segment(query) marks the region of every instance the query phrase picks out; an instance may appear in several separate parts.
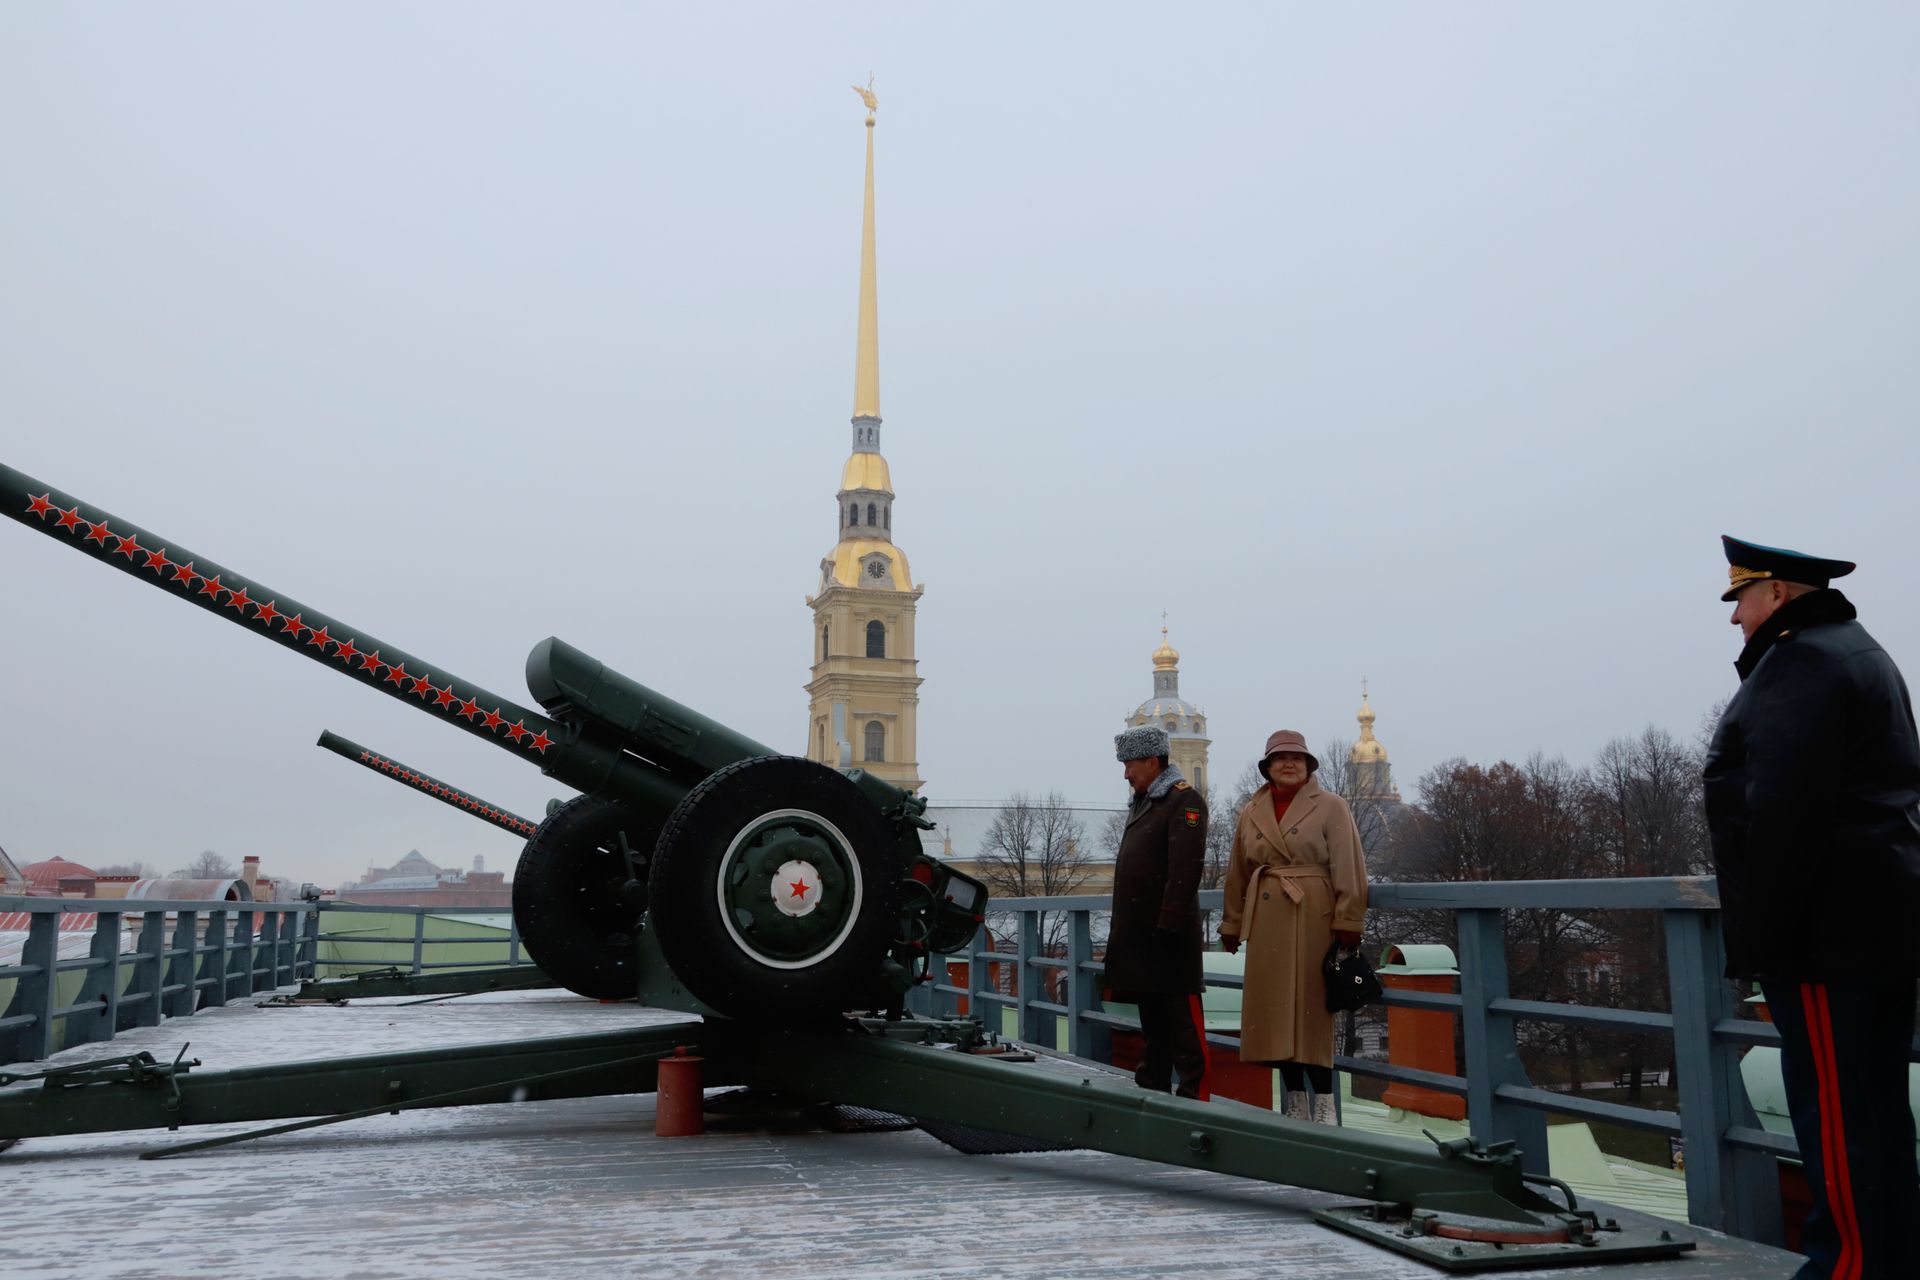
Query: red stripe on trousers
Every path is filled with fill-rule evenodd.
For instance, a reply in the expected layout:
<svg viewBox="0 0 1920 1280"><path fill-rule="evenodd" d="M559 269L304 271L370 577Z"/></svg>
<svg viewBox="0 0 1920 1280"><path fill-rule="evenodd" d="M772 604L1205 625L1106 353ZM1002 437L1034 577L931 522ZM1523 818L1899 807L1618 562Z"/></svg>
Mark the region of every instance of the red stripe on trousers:
<svg viewBox="0 0 1920 1280"><path fill-rule="evenodd" d="M1198 1100L1205 1101L1210 1100L1210 1086L1211 1066L1200 996L1189 994L1189 1010L1196 1032L1202 1059L1202 1073L1198 1088Z"/></svg>
<svg viewBox="0 0 1920 1280"><path fill-rule="evenodd" d="M1840 1251L1831 1280L1859 1280L1863 1258L1856 1216L1852 1200L1835 1050L1825 984L1804 984L1802 994L1816 1076L1822 1149L1828 1205L1840 1240Z"/></svg>

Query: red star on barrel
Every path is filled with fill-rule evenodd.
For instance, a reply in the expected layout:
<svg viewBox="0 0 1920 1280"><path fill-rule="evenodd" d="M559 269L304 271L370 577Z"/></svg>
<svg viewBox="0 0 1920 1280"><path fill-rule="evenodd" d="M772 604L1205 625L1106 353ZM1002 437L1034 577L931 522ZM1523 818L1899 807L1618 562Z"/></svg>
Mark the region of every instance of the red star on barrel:
<svg viewBox="0 0 1920 1280"><path fill-rule="evenodd" d="M297 636L299 632L309 630L300 614L290 616L282 615L281 620L284 632Z"/></svg>
<svg viewBox="0 0 1920 1280"><path fill-rule="evenodd" d="M549 737L542 731L538 731L528 743L529 748L544 753L552 745L554 740Z"/></svg>
<svg viewBox="0 0 1920 1280"><path fill-rule="evenodd" d="M324 649L329 644L333 642L327 627L324 626L318 629L312 629L306 642L310 645Z"/></svg>
<svg viewBox="0 0 1920 1280"><path fill-rule="evenodd" d="M360 654L351 638L337 642L336 652L333 656L350 666L352 658Z"/></svg>
<svg viewBox="0 0 1920 1280"><path fill-rule="evenodd" d="M65 509L55 508L61 513L55 527L77 532L81 523L77 506L71 509Z"/></svg>
<svg viewBox="0 0 1920 1280"><path fill-rule="evenodd" d="M145 550L137 541L136 537L128 535L114 535L119 543L114 549L115 554L123 554L132 561L137 553Z"/></svg>
<svg viewBox="0 0 1920 1280"><path fill-rule="evenodd" d="M192 579L199 576L193 564L189 562L185 564L175 563L174 568L173 581L190 583Z"/></svg>
<svg viewBox="0 0 1920 1280"><path fill-rule="evenodd" d="M153 570L158 574L164 576L164 570L173 564L167 556L164 548L157 550L148 550L144 567Z"/></svg>
<svg viewBox="0 0 1920 1280"><path fill-rule="evenodd" d="M50 502L50 491L36 497L31 497L27 513L39 517L44 521L47 515L51 514L55 509Z"/></svg>
<svg viewBox="0 0 1920 1280"><path fill-rule="evenodd" d="M434 700L437 707L445 708L453 704L456 700L453 685L449 685L437 691Z"/></svg>
<svg viewBox="0 0 1920 1280"><path fill-rule="evenodd" d="M487 713L482 723L483 727L491 731L495 729L504 722L503 718L498 714L497 708Z"/></svg>
<svg viewBox="0 0 1920 1280"><path fill-rule="evenodd" d="M229 589L229 598L226 603L228 607L232 607L241 612L244 617L244 606L254 603L245 589Z"/></svg>
<svg viewBox="0 0 1920 1280"><path fill-rule="evenodd" d="M517 721L506 728L509 739L517 743L529 733L522 721Z"/></svg>
<svg viewBox="0 0 1920 1280"><path fill-rule="evenodd" d="M389 682L399 685L411 678L406 671L403 664L389 666L388 674L384 678Z"/></svg>
<svg viewBox="0 0 1920 1280"><path fill-rule="evenodd" d="M271 629L271 624L274 620L283 616L277 609L275 602L256 604L257 610L254 620Z"/></svg>
<svg viewBox="0 0 1920 1280"><path fill-rule="evenodd" d="M424 676L412 679L411 693L424 699L434 688L430 679Z"/></svg>
<svg viewBox="0 0 1920 1280"><path fill-rule="evenodd" d="M89 522L87 540L97 542L104 546L106 539L110 536L118 536L113 535L105 522L93 523Z"/></svg>
<svg viewBox="0 0 1920 1280"><path fill-rule="evenodd" d="M790 898L804 899L808 891L808 884L803 879L789 882Z"/></svg>
<svg viewBox="0 0 1920 1280"><path fill-rule="evenodd" d="M360 667L364 670L370 670L385 664L377 650L370 654L361 653Z"/></svg>
<svg viewBox="0 0 1920 1280"><path fill-rule="evenodd" d="M481 712L476 700L470 697L459 705L459 713L470 720L476 718Z"/></svg>
<svg viewBox="0 0 1920 1280"><path fill-rule="evenodd" d="M203 576L200 593L217 598L218 594L226 589L220 581L219 574L209 578Z"/></svg>

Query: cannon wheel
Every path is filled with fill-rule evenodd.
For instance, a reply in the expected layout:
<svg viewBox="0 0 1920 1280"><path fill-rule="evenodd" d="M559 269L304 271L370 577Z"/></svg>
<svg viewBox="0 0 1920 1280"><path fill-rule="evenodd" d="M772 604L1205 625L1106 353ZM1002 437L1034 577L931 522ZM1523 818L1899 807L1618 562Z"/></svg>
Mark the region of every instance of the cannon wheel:
<svg viewBox="0 0 1920 1280"><path fill-rule="evenodd" d="M828 1017L869 1003L877 989L881 965L896 929L900 888L890 827L873 804L845 776L823 765L792 757L763 757L732 764L697 784L669 817L655 853L650 878L652 925L668 964L688 990L721 1013L796 1023Z"/></svg>
<svg viewBox="0 0 1920 1280"><path fill-rule="evenodd" d="M632 878L619 842L624 832L629 850L642 859L650 855L660 824L611 800L581 795L565 803L545 818L522 850L512 884L512 910L527 955L556 983L581 995L602 999L628 999L638 992L636 937L647 906L643 879L637 894L626 887Z"/></svg>

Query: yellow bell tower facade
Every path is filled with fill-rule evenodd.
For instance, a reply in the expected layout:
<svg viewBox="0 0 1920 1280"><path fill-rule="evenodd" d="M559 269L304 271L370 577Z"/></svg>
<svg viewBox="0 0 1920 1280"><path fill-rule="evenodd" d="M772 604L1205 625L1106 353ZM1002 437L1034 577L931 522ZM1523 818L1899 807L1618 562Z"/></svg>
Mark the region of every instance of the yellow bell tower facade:
<svg viewBox="0 0 1920 1280"><path fill-rule="evenodd" d="M813 614L813 662L809 684L808 758L837 767L860 767L900 787L917 791L922 785L917 760L918 677L914 633L916 606L923 589L914 584L905 554L892 540L891 519L894 497L888 465L882 453L879 393L873 153L876 100L870 88L857 88L868 109L855 392L850 456L844 464L837 497L838 536L832 552L821 561L818 592L806 600Z"/></svg>

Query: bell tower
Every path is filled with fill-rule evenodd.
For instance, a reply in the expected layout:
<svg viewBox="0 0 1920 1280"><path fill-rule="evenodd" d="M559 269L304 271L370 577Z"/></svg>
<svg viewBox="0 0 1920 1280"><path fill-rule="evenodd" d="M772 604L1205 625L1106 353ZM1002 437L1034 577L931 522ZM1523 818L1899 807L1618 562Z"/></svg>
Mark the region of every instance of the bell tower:
<svg viewBox="0 0 1920 1280"><path fill-rule="evenodd" d="M909 791L921 788L917 759L918 677L914 633L916 605L923 589L914 585L906 556L892 538L893 492L888 464L881 451L874 195L874 131L877 101L870 87L856 89L866 105L866 158L852 439L836 496L837 542L820 564L819 590L806 601L814 615L807 758L838 767L859 767Z"/></svg>

